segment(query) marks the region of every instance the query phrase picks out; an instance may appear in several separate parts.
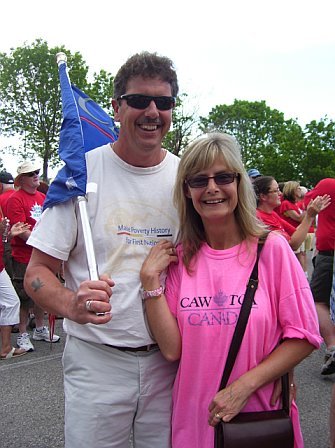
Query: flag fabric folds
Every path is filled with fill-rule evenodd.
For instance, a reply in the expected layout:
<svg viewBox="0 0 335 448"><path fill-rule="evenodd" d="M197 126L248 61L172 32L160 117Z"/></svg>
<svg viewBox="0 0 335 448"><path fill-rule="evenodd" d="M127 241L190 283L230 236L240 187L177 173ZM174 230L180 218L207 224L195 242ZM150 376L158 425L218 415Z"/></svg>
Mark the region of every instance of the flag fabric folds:
<svg viewBox="0 0 335 448"><path fill-rule="evenodd" d="M83 92L75 86L71 85L67 70L66 62L62 61L59 65L59 74L61 90L63 120L60 133L59 148L59 154L65 165L58 173L55 179L50 185L44 205L44 209L60 203L65 202L74 197L86 195L87 172L86 167L85 153L95 148L108 143L116 141L118 137L118 129L115 124L113 119L97 104Z"/></svg>

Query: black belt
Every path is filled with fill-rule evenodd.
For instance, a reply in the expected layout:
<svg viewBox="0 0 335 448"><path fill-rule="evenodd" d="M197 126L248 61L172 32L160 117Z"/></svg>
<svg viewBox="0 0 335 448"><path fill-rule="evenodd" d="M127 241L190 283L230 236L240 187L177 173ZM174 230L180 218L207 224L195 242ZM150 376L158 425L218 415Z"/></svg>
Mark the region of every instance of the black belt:
<svg viewBox="0 0 335 448"><path fill-rule="evenodd" d="M334 250L330 250L328 251L321 251L317 252L321 255L328 256L334 256Z"/></svg>
<svg viewBox="0 0 335 448"><path fill-rule="evenodd" d="M154 349L158 348L158 344L150 344L145 346L135 347L122 347L106 344L103 345L122 351L137 352L143 351L144 352L148 352Z"/></svg>

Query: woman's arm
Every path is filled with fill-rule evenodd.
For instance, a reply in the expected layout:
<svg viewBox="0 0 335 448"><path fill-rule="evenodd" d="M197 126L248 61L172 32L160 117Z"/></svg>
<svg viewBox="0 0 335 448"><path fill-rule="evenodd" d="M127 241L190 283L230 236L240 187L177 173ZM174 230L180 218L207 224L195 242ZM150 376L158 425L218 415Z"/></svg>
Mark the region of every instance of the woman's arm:
<svg viewBox="0 0 335 448"><path fill-rule="evenodd" d="M328 207L331 201L329 194L322 196L318 196L313 200L310 201L307 207L306 212L301 223L300 224L292 235L289 243L293 250L297 250L305 239L309 231L310 226L313 225L315 218L319 212Z"/></svg>
<svg viewBox="0 0 335 448"><path fill-rule="evenodd" d="M287 210L284 212L284 216L288 217L297 222L302 222L302 221L304 217L304 213L301 213L301 214L294 210Z"/></svg>
<svg viewBox="0 0 335 448"><path fill-rule="evenodd" d="M170 361L174 361L180 358L181 350L181 338L180 333L176 319L172 314L168 306L165 295L161 294L161 296L145 299L146 312L150 328L165 358ZM168 241L162 241L152 248L148 256L144 262L141 269L140 274L143 289L147 291L152 291L160 288L160 275L168 266L172 262L176 262L177 258L172 243Z"/></svg>
<svg viewBox="0 0 335 448"><path fill-rule="evenodd" d="M214 414L219 413L223 421L230 421L234 416L238 414L247 403L250 396L261 387L277 379L287 372L291 370L312 352L315 347L304 339L286 339L265 359L257 366L247 372L227 387L216 394L209 407L209 424L213 426L217 424L218 420Z"/></svg>

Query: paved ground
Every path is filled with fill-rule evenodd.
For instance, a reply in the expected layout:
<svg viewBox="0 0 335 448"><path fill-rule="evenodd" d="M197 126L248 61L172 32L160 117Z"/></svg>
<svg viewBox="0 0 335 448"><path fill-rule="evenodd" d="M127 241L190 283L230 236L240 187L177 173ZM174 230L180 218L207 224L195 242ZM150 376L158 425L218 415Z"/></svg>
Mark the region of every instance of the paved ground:
<svg viewBox="0 0 335 448"><path fill-rule="evenodd" d="M53 344L51 351L49 343L41 342L35 342L36 351L20 358L0 362L0 448L63 448L63 407L64 403L63 394L61 358L64 344L64 335L61 328L61 320L57 320L57 333L62 336L61 343ZM331 387L335 379L335 375L323 377L319 374L323 354L321 350L314 353L296 369L296 375L299 386L298 402L300 410L302 426L305 440L305 448L328 448L328 421Z"/></svg>

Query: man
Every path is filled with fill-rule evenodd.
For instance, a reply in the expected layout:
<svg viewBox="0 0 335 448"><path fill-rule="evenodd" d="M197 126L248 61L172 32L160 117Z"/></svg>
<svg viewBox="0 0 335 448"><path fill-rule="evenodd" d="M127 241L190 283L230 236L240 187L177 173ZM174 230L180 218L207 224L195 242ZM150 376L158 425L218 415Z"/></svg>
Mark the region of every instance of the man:
<svg viewBox="0 0 335 448"><path fill-rule="evenodd" d="M7 207L7 212L11 225L20 222L26 223L30 225L30 229L17 236L11 240L13 265L13 284L20 299L20 311L19 334L17 338L17 346L27 351L33 351L34 347L27 331L27 326L29 314L29 310L33 308L36 324L33 334L33 339L40 341L50 341L50 336L48 328L44 324L44 310L34 303L24 290L23 281L26 269L33 249L25 243L30 235L32 230L36 223L40 218L45 195L36 190L39 185L39 168L28 160L18 167L17 174L14 183L18 190L13 193L8 200ZM53 335L52 343L60 340L59 336Z"/></svg>
<svg viewBox="0 0 335 448"><path fill-rule="evenodd" d="M315 187L315 188L306 194L304 200L306 205L312 199L319 195L329 194L331 198L331 202L329 206L319 213L318 217L316 233L316 248L318 252L315 258L314 270L312 276L310 284L314 299L318 316L320 331L326 345L325 359L321 371L321 375L327 375L335 373L335 327L331 322L329 310L333 271L333 263L335 240L335 178L324 178Z"/></svg>
<svg viewBox="0 0 335 448"><path fill-rule="evenodd" d="M255 179L261 176L261 174L257 169L251 168L253 169L249 169L247 173L252 183L253 183Z"/></svg>
<svg viewBox="0 0 335 448"><path fill-rule="evenodd" d="M12 174L6 171L2 171L0 174L0 206L2 211L3 217L8 217L7 207L7 203L9 198L14 192L14 180ZM3 259L6 270L8 274L12 279L12 263L11 248L10 243L8 238L7 241L4 241L4 246Z"/></svg>
<svg viewBox="0 0 335 448"><path fill-rule="evenodd" d="M46 210L29 240L34 248L25 279L26 288L35 301L50 312L64 316L64 326L68 336L63 358L65 393L65 448L86 448L128 447L131 433L134 438L134 446L145 448L170 448L171 390L177 367L176 363L169 363L164 359L147 326L142 299L139 270L151 247L163 238L176 242L178 231L178 217L172 202L172 193L179 159L162 148L162 140L169 129L178 88L177 77L170 59L146 52L132 56L120 69L114 80L114 97L112 101L116 121L121 122L118 142L94 149L86 154L88 180L87 208L93 235L99 273L104 274L99 281L89 281L85 257L83 237L76 200ZM64 260L66 288L57 281L55 274Z"/></svg>

